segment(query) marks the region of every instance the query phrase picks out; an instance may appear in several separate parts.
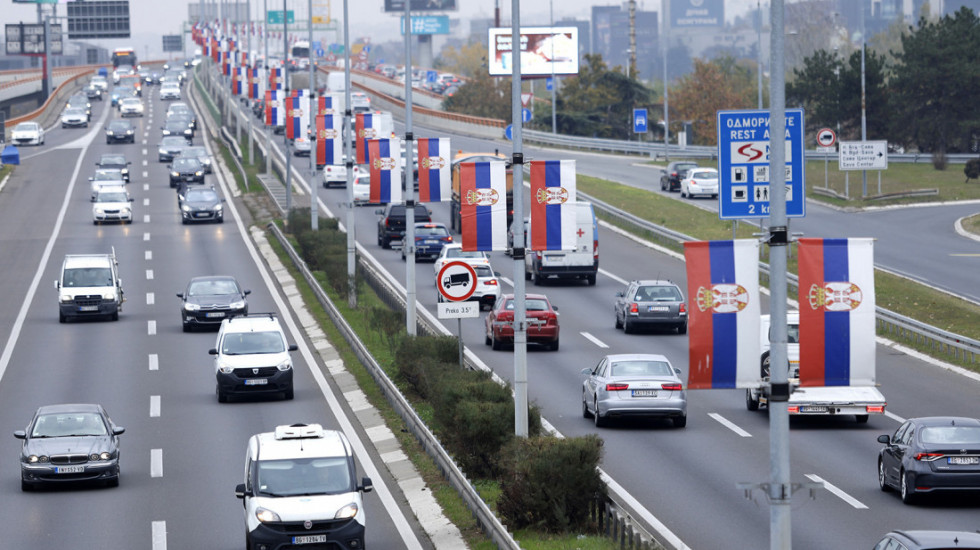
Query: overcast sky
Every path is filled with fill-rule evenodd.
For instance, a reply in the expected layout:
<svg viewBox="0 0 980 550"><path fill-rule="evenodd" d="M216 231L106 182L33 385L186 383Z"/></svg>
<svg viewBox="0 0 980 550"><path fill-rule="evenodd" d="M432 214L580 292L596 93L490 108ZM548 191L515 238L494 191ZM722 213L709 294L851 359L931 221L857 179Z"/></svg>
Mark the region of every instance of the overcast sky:
<svg viewBox="0 0 980 550"><path fill-rule="evenodd" d="M138 48L138 53L142 54L146 44L152 53L161 50L159 35L179 33L183 22L187 19L189 0L130 0L132 40L100 41L101 45L109 48L132 44ZM370 36L374 42L384 42L400 35L398 15L383 13L384 0L355 0L350 2L351 38ZM568 17L588 19L592 5L620 5L624 3L599 0L553 0L555 20ZM13 4L11 0L0 0L0 23L37 22L36 6L27 4ZM459 12L449 12L451 17L464 19L493 17L494 0L458 0ZM542 0L523 0L521 7L522 23L543 23L549 20L549 3ZM756 0L726 0L727 19L739 14L756 4ZM269 9L282 9L282 0L251 0L253 16L258 17L264 1L268 1ZM637 9L660 11L661 0L637 0ZM308 0L287 0L287 8L305 14ZM342 17L343 0L331 0L331 16L338 20ZM511 0L499 0L503 20L510 20ZM59 6L59 15L64 15L66 10L63 0ZM313 0L314 5L326 5L328 0ZM464 21L462 28L467 32L470 26Z"/></svg>

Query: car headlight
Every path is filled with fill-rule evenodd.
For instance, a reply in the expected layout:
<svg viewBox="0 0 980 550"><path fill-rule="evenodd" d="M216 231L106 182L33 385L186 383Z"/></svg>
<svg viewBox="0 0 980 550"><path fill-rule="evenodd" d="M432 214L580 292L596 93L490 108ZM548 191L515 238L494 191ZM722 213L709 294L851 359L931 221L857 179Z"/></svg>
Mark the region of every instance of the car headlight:
<svg viewBox="0 0 980 550"><path fill-rule="evenodd" d="M93 210L96 215L102 215L104 211L102 207L94 207Z"/></svg>
<svg viewBox="0 0 980 550"><path fill-rule="evenodd" d="M170 135L171 132L169 130L165 129L164 129L162 133L164 135Z"/></svg>
<svg viewBox="0 0 980 550"><path fill-rule="evenodd" d="M280 371L286 371L292 369L291 360L287 359L278 364L276 368Z"/></svg>
<svg viewBox="0 0 980 550"><path fill-rule="evenodd" d="M188 311L197 311L200 309L200 305L192 303L185 303L184 305L184 309Z"/></svg>
<svg viewBox="0 0 980 550"><path fill-rule="evenodd" d="M114 132L110 130L107 130L106 132L107 136L108 134L109 136L114 135Z"/></svg>
<svg viewBox="0 0 980 550"><path fill-rule="evenodd" d="M64 294L60 294L59 298L60 302L65 303L71 302L73 301L73 297L71 295L62 293Z"/></svg>
<svg viewBox="0 0 980 550"><path fill-rule="evenodd" d="M181 210L185 212L189 212L191 211L191 207L188 205L185 204L181 206Z"/></svg>
<svg viewBox="0 0 980 550"><path fill-rule="evenodd" d="M105 461L110 459L112 455L108 452L102 452L100 453L94 453L90 455L89 459L92 461Z"/></svg>
<svg viewBox="0 0 980 550"><path fill-rule="evenodd" d="M103 299L110 300L111 300L115 299L115 295L114 292L110 291L111 292L105 292L103 295Z"/></svg>
<svg viewBox="0 0 980 550"><path fill-rule="evenodd" d="M258 507L255 512L256 517L259 521L263 523L276 522L280 522L280 516L275 512L265 508Z"/></svg>
<svg viewBox="0 0 980 550"><path fill-rule="evenodd" d="M174 171L170 174L174 177L179 177L180 174L178 172Z"/></svg>
<svg viewBox="0 0 980 550"><path fill-rule="evenodd" d="M131 212L131 208L127 207L123 207L119 210L124 214L130 214Z"/></svg>
<svg viewBox="0 0 980 550"><path fill-rule="evenodd" d="M203 176L203 171L197 171L196 173L195 171L195 176Z"/></svg>
<svg viewBox="0 0 980 550"><path fill-rule="evenodd" d="M239 300L228 305L232 309L242 309L244 308L246 304L244 300Z"/></svg>
<svg viewBox="0 0 980 550"><path fill-rule="evenodd" d="M339 509L335 515L335 519L349 519L355 517L359 510L358 504L353 502L346 505Z"/></svg>
<svg viewBox="0 0 980 550"><path fill-rule="evenodd" d="M135 132L132 130L127 130L126 134L132 134Z"/></svg>
<svg viewBox="0 0 980 550"><path fill-rule="evenodd" d="M30 455L27 460L30 464L41 463L47 463L49 459L46 455Z"/></svg>
<svg viewBox="0 0 980 550"><path fill-rule="evenodd" d="M229 374L233 373L234 369L234 368L228 365L222 364L224 363L219 363L218 365L218 369L221 373L225 374Z"/></svg>
<svg viewBox="0 0 980 550"><path fill-rule="evenodd" d="M220 204L216 204L214 207L214 211L216 212L220 212L223 210L223 206Z"/></svg>

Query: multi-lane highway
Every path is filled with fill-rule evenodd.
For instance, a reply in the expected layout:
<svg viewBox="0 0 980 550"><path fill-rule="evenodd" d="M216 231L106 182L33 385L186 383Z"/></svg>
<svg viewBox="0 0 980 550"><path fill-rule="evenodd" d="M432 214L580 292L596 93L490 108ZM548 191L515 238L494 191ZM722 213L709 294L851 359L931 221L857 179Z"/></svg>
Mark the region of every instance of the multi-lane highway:
<svg viewBox="0 0 980 550"><path fill-rule="evenodd" d="M291 317L275 284L243 233L245 228L223 181L207 178L229 199L225 224L181 226L174 190L169 187L165 164L158 162L156 148L166 108L151 87L146 93L147 116L134 120L139 135L134 145L105 145L102 124L117 114L107 101L93 104L93 124L89 130L50 130L45 147L21 148L22 163L0 193L0 238L4 258L0 289L6 298L0 306L0 424L9 437L0 458L0 510L7 519L0 548L63 548L230 549L244 546L243 509L233 490L243 477L246 442L251 435L291 422L318 422L331 429L342 429L347 411L330 407L314 376L314 353ZM176 296L191 276L231 273L248 289L251 312L276 311L283 318L290 340L301 347L294 355L296 390L294 401L243 401L219 405L215 397L212 361L207 350L214 345L214 332L182 333ZM21 493L19 479L20 444L10 433L25 427L38 405L91 401L103 404L116 423L127 428L121 439L121 482L118 488L71 487L60 490ZM59 323L54 285L65 253L108 253L114 247L127 299L119 320ZM376 490L366 495L368 545L375 548L424 548L430 546L385 470L372 454L357 454L359 474L371 476ZM100 153L123 151L132 162L130 192L134 198L135 222L130 225L93 225L87 180ZM353 430L348 437L364 439L363 430Z"/></svg>

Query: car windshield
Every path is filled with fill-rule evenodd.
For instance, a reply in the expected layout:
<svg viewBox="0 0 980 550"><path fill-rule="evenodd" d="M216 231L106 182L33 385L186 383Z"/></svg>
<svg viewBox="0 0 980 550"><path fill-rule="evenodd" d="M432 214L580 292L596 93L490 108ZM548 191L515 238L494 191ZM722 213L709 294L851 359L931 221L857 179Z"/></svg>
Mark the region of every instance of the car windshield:
<svg viewBox="0 0 980 550"><path fill-rule="evenodd" d="M127 106L136 105L140 105L141 103L140 99L134 98L126 98L122 100L122 104Z"/></svg>
<svg viewBox="0 0 980 550"><path fill-rule="evenodd" d="M111 269L104 267L90 267L86 268L73 268L64 270L62 285L65 287L91 287L112 286L113 284Z"/></svg>
<svg viewBox="0 0 980 550"><path fill-rule="evenodd" d="M196 146L194 147L189 147L184 149L181 154L185 156L199 157L208 155L206 151L203 147Z"/></svg>
<svg viewBox="0 0 980 550"><path fill-rule="evenodd" d="M190 284L188 290L188 296L217 295L239 294L240 293L236 284L233 280L220 279L218 280L211 280L195 281Z"/></svg>
<svg viewBox="0 0 980 550"><path fill-rule="evenodd" d="M187 143L184 138L177 136L172 137L164 137L160 144L163 146L167 146L171 147L176 146L182 146Z"/></svg>
<svg viewBox="0 0 980 550"><path fill-rule="evenodd" d="M108 124L107 129L114 131L127 131L132 127L128 123L119 121L113 121Z"/></svg>
<svg viewBox="0 0 980 550"><path fill-rule="evenodd" d="M637 289L635 296L635 300L640 301L653 301L670 302L681 301L682 297L680 292L676 287L670 286L642 286Z"/></svg>
<svg viewBox="0 0 980 550"><path fill-rule="evenodd" d="M490 266L484 265L477 265L473 266L478 278L493 277L495 276Z"/></svg>
<svg viewBox="0 0 980 550"><path fill-rule="evenodd" d="M527 298L525 302L525 309L528 311L546 311L549 309L546 301L542 299ZM514 300L511 299L506 302L505 309L510 310L514 310Z"/></svg>
<svg viewBox="0 0 980 550"><path fill-rule="evenodd" d="M713 171L694 171L689 174L691 179L717 179L717 173Z"/></svg>
<svg viewBox="0 0 980 550"><path fill-rule="evenodd" d="M198 190L194 189L187 192L185 199L189 202L215 202L218 200L217 193L211 190Z"/></svg>
<svg viewBox="0 0 980 550"><path fill-rule="evenodd" d="M285 351L285 346L282 338L278 332L274 331L264 331L262 332L252 332L234 333L226 334L222 342L222 354L230 355L280 353Z"/></svg>
<svg viewBox="0 0 980 550"><path fill-rule="evenodd" d="M15 128L15 131L37 131L37 124L32 122L19 123Z"/></svg>
<svg viewBox="0 0 980 550"><path fill-rule="evenodd" d="M93 175L93 180L98 181L118 181L123 179L120 171L115 169L102 169L96 171L94 177Z"/></svg>
<svg viewBox="0 0 980 550"><path fill-rule="evenodd" d="M485 258L483 251L464 251L460 248L452 248L447 250L446 257L451 258L479 258L481 259Z"/></svg>
<svg viewBox="0 0 980 550"><path fill-rule="evenodd" d="M31 437L37 438L83 436L103 436L107 434L106 426L100 415L96 413L77 413L46 414L38 417L31 432Z"/></svg>
<svg viewBox="0 0 980 550"><path fill-rule="evenodd" d="M96 197L96 202L107 202L111 203L120 202L128 202L128 195L124 192L100 192Z"/></svg>
<svg viewBox="0 0 980 550"><path fill-rule="evenodd" d="M127 161L124 156L118 155L105 155L101 157L100 162L101 165L125 165Z"/></svg>
<svg viewBox="0 0 980 550"><path fill-rule="evenodd" d="M980 427L972 426L932 426L922 428L919 436L922 443L930 444L949 445L961 445L976 446L980 445Z"/></svg>
<svg viewBox="0 0 980 550"><path fill-rule="evenodd" d="M74 107L70 107L66 109L64 114L69 115L85 115L86 113L84 108Z"/></svg>
<svg viewBox="0 0 980 550"><path fill-rule="evenodd" d="M284 460L264 460L257 462L256 485L258 494L272 496L296 496L303 495L336 494L351 492L352 481L346 457L322 457Z"/></svg>
<svg viewBox="0 0 980 550"><path fill-rule="evenodd" d="M200 165L199 161L195 158L181 158L179 157L173 161L173 168L183 170L195 170L199 169Z"/></svg>
<svg viewBox="0 0 980 550"><path fill-rule="evenodd" d="M663 361L647 360L631 360L612 363L610 370L610 376L614 377L631 376L672 376L673 373L668 363Z"/></svg>
<svg viewBox="0 0 980 550"><path fill-rule="evenodd" d="M435 236L441 237L448 236L448 232L446 228L441 226L430 227L426 226L418 226L414 229L417 237Z"/></svg>

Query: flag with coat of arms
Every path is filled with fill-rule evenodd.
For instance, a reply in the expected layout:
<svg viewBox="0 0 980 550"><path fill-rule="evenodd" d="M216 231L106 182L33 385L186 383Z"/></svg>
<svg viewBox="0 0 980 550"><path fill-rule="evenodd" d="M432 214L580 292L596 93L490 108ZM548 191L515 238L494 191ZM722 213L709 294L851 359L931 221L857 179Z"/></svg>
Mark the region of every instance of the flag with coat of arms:
<svg viewBox="0 0 980 550"><path fill-rule="evenodd" d="M335 94L328 94L326 95L317 96L317 115L325 115L342 114L341 101Z"/></svg>
<svg viewBox="0 0 980 550"><path fill-rule="evenodd" d="M231 84L232 90L232 94L239 96L243 94L243 82L245 79L243 74L244 72L244 68L240 66L232 67L232 80Z"/></svg>
<svg viewBox="0 0 980 550"><path fill-rule="evenodd" d="M760 381L760 316L758 264L759 260L759 242L753 239L741 240L684 242L688 288L687 325L689 345L689 364L688 389L712 389L757 387Z"/></svg>
<svg viewBox="0 0 980 550"><path fill-rule="evenodd" d="M574 250L576 245L576 183L575 160L548 161L530 161L530 250L538 251L551 250Z"/></svg>
<svg viewBox="0 0 980 550"><path fill-rule="evenodd" d="M436 202L449 201L451 197L451 147L449 138L421 138L417 140L419 200L421 202Z"/></svg>
<svg viewBox="0 0 980 550"><path fill-rule="evenodd" d="M378 127L381 118L375 113L357 113L355 117L355 130L356 134L355 149L356 164L364 164L368 162L368 155L367 146L369 140L374 139L388 137L380 135Z"/></svg>
<svg viewBox="0 0 980 550"><path fill-rule="evenodd" d="M460 188L461 243L463 251L506 251L507 214L506 189L506 163L501 161L488 162L463 162L459 164Z"/></svg>
<svg viewBox="0 0 980 550"><path fill-rule="evenodd" d="M269 88L273 90L283 90L283 67L277 67L269 70Z"/></svg>
<svg viewBox="0 0 980 550"><path fill-rule="evenodd" d="M400 157L400 140L396 138L367 139L367 161L370 173L370 202L384 204L402 202L402 165Z"/></svg>
<svg viewBox="0 0 980 550"><path fill-rule="evenodd" d="M873 256L873 238L830 239L805 238L799 240L799 273L800 347L800 386L875 386L876 336L876 313Z"/></svg>
<svg viewBox="0 0 980 550"><path fill-rule="evenodd" d="M284 92L280 90L266 90L265 103L265 121L266 125L277 126L283 126L285 123L285 117Z"/></svg>
<svg viewBox="0 0 980 550"><path fill-rule="evenodd" d="M328 164L333 165L343 164L343 141L342 116L338 114L325 114L315 116L317 137L316 142L316 164L320 166Z"/></svg>
<svg viewBox="0 0 980 550"><path fill-rule="evenodd" d="M310 121L308 108L304 108L303 97L294 95L287 100L287 123L286 127L287 139L295 139L307 136ZM308 106L308 97L306 103Z"/></svg>

